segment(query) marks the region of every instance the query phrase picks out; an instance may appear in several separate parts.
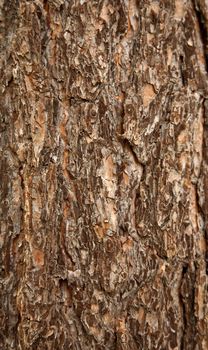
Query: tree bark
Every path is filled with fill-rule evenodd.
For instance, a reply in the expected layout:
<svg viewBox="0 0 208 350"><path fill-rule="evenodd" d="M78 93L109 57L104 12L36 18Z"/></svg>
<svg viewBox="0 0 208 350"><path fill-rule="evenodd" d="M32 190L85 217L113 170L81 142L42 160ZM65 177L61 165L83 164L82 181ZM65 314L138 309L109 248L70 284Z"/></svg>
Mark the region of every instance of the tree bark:
<svg viewBox="0 0 208 350"><path fill-rule="evenodd" d="M207 314L208 164L208 0L99 0L0 0L0 131L0 201L0 349L77 350L109 349L122 350L149 349L208 350Z"/></svg>

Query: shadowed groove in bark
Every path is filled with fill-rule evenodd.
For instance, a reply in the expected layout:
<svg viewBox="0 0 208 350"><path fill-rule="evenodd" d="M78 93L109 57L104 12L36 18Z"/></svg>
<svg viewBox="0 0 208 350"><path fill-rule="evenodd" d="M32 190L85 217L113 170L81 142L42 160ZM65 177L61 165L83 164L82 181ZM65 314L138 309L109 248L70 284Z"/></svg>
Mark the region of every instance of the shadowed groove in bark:
<svg viewBox="0 0 208 350"><path fill-rule="evenodd" d="M203 12L203 8L202 10L201 5L202 1L198 0L192 0L194 9L195 11L199 26L200 31L201 41L203 46L205 62L206 62L206 71L208 74L208 26L207 19L204 12L208 10L207 5L205 5L205 8Z"/></svg>

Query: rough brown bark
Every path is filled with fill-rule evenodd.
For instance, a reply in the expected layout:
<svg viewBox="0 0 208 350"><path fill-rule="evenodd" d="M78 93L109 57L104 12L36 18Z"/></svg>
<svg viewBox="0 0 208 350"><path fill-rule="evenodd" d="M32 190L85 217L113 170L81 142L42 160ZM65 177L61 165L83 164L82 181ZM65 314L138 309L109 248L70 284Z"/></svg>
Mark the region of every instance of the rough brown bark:
<svg viewBox="0 0 208 350"><path fill-rule="evenodd" d="M0 94L0 194L0 260L0 349L79 349L83 350L102 349L153 349L204 350L208 348L207 335L207 299L208 179L208 99L207 80L208 58L208 0L168 0L164 1L132 0L4 0L0 0L0 75L1 79Z"/></svg>

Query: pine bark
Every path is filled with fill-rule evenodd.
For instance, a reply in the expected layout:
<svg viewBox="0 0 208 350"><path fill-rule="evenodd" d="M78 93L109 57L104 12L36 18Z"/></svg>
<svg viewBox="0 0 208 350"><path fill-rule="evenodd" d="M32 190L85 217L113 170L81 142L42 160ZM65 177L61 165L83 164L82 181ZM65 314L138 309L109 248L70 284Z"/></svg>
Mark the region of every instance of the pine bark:
<svg viewBox="0 0 208 350"><path fill-rule="evenodd" d="M207 312L208 230L208 6L207 0L99 0L4 0L0 0L0 132L0 349L39 350L97 350L101 349L134 350L172 349L185 350L204 350L208 348Z"/></svg>

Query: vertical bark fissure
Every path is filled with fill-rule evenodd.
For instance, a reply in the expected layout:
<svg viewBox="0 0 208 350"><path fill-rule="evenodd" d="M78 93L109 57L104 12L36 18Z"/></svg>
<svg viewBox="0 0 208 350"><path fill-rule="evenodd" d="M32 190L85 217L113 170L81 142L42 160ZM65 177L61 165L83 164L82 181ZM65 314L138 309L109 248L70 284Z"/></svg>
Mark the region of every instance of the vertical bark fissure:
<svg viewBox="0 0 208 350"><path fill-rule="evenodd" d="M187 273L188 266L187 264L182 267L180 284L179 289L179 300L181 312L181 316L182 332L180 339L180 345L179 343L180 348L178 349L182 350L186 350L184 349L185 341L185 337L187 326L186 307L185 309L186 302L185 304L184 299L182 291L182 285L184 278L186 271Z"/></svg>
<svg viewBox="0 0 208 350"><path fill-rule="evenodd" d="M180 306L181 310L182 332L180 340L180 350L190 349L195 349L196 341L196 336L197 330L196 326L195 305L195 299L196 277L196 273L194 263L193 266L194 271L191 271L191 267L187 264L182 266L181 280L179 290L179 298Z"/></svg>
<svg viewBox="0 0 208 350"><path fill-rule="evenodd" d="M208 200L207 179L208 159L208 139L207 141L208 133L208 99L204 99L203 102L203 115L204 119L203 124L203 159L200 171L200 176L203 182L204 197L204 201L203 205L200 205L199 191L197 191L197 197L198 195L197 201L199 209L203 218L204 226L204 235L206 247L205 257L206 269L206 273L208 276L208 210L207 206Z"/></svg>
<svg viewBox="0 0 208 350"><path fill-rule="evenodd" d="M208 28L207 18L205 16L201 7L200 0L192 0L194 9L196 14L196 17L198 22L200 33L201 40L203 48L203 53L204 55L206 72L208 73ZM205 6L205 10L206 12L206 8Z"/></svg>

